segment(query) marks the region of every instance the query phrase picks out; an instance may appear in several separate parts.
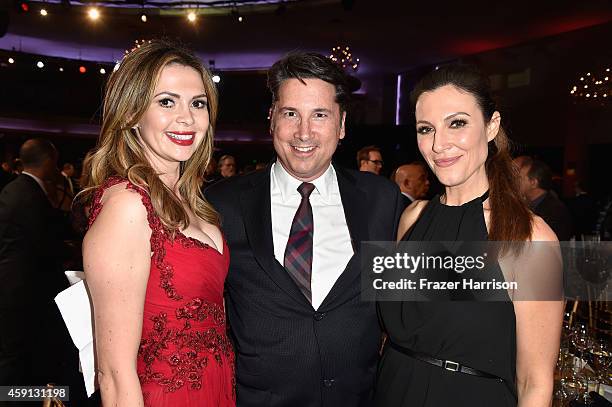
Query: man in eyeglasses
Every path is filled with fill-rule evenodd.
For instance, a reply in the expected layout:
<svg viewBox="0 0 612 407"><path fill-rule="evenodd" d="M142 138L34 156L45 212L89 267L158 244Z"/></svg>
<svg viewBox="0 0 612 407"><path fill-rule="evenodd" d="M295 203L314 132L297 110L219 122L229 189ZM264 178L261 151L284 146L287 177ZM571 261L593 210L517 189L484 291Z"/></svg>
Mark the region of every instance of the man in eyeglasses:
<svg viewBox="0 0 612 407"><path fill-rule="evenodd" d="M375 146L366 146L358 151L357 156L357 163L360 171L373 173L379 176L383 166L383 162L381 153L379 148Z"/></svg>

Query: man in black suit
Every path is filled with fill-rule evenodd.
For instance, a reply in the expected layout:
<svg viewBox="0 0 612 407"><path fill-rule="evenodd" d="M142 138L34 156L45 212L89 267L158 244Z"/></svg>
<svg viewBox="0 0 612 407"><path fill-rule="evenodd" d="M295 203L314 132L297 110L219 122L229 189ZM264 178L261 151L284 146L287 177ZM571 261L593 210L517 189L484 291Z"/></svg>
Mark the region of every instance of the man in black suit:
<svg viewBox="0 0 612 407"><path fill-rule="evenodd" d="M332 163L332 156L345 133L344 126L349 93L344 72L324 56L310 53L293 53L275 63L268 73L268 84L273 96L270 127L277 159L264 170L218 183L207 190L207 198L220 212L231 255L230 269L226 284L228 319L236 349L237 407L260 406L273 407L370 406L381 337L374 302L361 301L360 270L360 241L394 241L401 208L400 194L397 187L383 177L342 168Z"/></svg>
<svg viewBox="0 0 612 407"><path fill-rule="evenodd" d="M569 211L565 205L552 190L553 183L552 178L552 172L548 166L543 162L526 156L521 156L514 159L514 163L519 169L520 183L521 191L527 200L532 211L546 222L556 234L559 241L569 241L573 235L572 222L572 218Z"/></svg>
<svg viewBox="0 0 612 407"><path fill-rule="evenodd" d="M58 154L53 145L45 139L32 139L25 142L20 149L20 158L24 166L23 172L0 192L0 282L0 371L0 385L42 385L56 380L64 367L59 364L63 353L55 345L59 340L71 343L52 298L68 285L61 271L62 242L57 218L48 200L45 184L56 172Z"/></svg>

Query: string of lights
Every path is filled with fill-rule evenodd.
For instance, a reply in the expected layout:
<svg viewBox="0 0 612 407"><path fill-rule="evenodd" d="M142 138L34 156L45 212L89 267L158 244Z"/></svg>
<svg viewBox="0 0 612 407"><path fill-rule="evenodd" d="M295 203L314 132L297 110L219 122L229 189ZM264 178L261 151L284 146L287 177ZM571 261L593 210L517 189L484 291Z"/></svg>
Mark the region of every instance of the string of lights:
<svg viewBox="0 0 612 407"><path fill-rule="evenodd" d="M86 74L92 74L105 75L113 69L113 65L105 62L100 62L76 60L15 52L5 51L0 58L0 68L9 69L28 69L34 71L43 70L60 72Z"/></svg>
<svg viewBox="0 0 612 407"><path fill-rule="evenodd" d="M163 12L163 16L175 16L184 15L188 22L193 24L197 22L199 15L205 14L206 10L198 7L189 2L193 7L187 7L187 3L183 3L186 7L179 6L174 13ZM50 18L58 12L64 12L61 10L52 10L47 3L41 3L39 7L35 8L28 2L22 2L20 5L20 10L25 13L36 12L45 18ZM90 21L96 22L105 18L104 7L97 2L95 6L90 5L84 6L84 10L85 14ZM162 15L163 8L158 7L139 5L141 12L137 15L142 23L147 23L153 12L158 16ZM231 15L234 19L240 23L244 22L246 18L239 10L238 5L234 5L228 9L226 13ZM131 15L134 10L130 10Z"/></svg>
<svg viewBox="0 0 612 407"><path fill-rule="evenodd" d="M94 2L99 7L126 8L158 8L162 9L185 8L200 8L204 9L211 8L231 8L245 6L275 6L288 3L304 2L308 0L144 0L140 1L124 0L104 0ZM91 6L92 1L84 0L29 0L20 2L22 9L30 4L71 6L82 7L86 7Z"/></svg>
<svg viewBox="0 0 612 407"><path fill-rule="evenodd" d="M167 17L168 16L185 16L190 23L195 23L199 15L220 14L229 14L237 21L241 23L246 20L245 14L241 10L252 12L264 11L273 8L275 14L281 15L285 12L288 4L302 2L316 3L327 0L158 0L108 0L92 2L87 0L18 0L16 3L19 11L23 13L38 12L41 16L45 17L58 13L64 13L69 10L76 11L84 10L90 20L97 21L111 13L136 14L142 23L147 23L152 15Z"/></svg>
<svg viewBox="0 0 612 407"><path fill-rule="evenodd" d="M0 69L18 69L33 72L55 72L59 74L63 74L94 75L105 76L118 68L120 61L114 63L93 61L86 61L74 59L53 57L46 56L13 51L0 51ZM214 67L214 60L209 60L209 68L213 74L212 80L217 84L221 82L221 72ZM124 51L126 54L143 45L148 40L136 40L132 49Z"/></svg>

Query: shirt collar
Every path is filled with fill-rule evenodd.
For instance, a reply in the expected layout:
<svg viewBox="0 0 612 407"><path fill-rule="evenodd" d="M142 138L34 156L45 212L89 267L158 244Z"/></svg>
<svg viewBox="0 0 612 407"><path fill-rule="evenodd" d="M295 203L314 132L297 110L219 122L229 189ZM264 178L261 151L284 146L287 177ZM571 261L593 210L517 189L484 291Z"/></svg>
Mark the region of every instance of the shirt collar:
<svg viewBox="0 0 612 407"><path fill-rule="evenodd" d="M287 202L293 195L298 196L300 195L297 189L303 181L297 179L287 172L280 162L277 160L272 166L271 172L276 184L281 192L281 197L283 202ZM315 190L311 193L320 196L321 200L326 203L331 203L334 182L336 179L335 171L331 163L328 168L321 176L309 182L315 185Z"/></svg>
<svg viewBox="0 0 612 407"><path fill-rule="evenodd" d="M537 198L530 202L530 205L529 205L532 210L536 208L545 198L547 194L547 192L545 192Z"/></svg>
<svg viewBox="0 0 612 407"><path fill-rule="evenodd" d="M405 192L401 192L401 193L412 201L416 200L414 199L416 198L414 198L409 194Z"/></svg>

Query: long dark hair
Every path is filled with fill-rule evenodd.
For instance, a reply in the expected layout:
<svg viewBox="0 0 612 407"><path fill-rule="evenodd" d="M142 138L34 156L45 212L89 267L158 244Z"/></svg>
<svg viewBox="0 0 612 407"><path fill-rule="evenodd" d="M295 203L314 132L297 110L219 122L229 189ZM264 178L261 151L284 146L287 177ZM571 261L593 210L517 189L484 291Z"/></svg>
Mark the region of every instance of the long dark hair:
<svg viewBox="0 0 612 407"><path fill-rule="evenodd" d="M489 239L496 241L523 241L531 239L532 229L532 214L520 194L518 171L512 163L510 152L510 141L501 125L495 138L488 143L488 154L485 164L485 168L490 188L489 197L491 208ZM473 96L479 106L484 118L485 123L489 122L497 108L491 92L488 78L476 68L468 65L458 64L445 65L432 71L420 80L411 94L411 101L414 107L420 95L425 92L431 91L446 85L452 85Z"/></svg>

